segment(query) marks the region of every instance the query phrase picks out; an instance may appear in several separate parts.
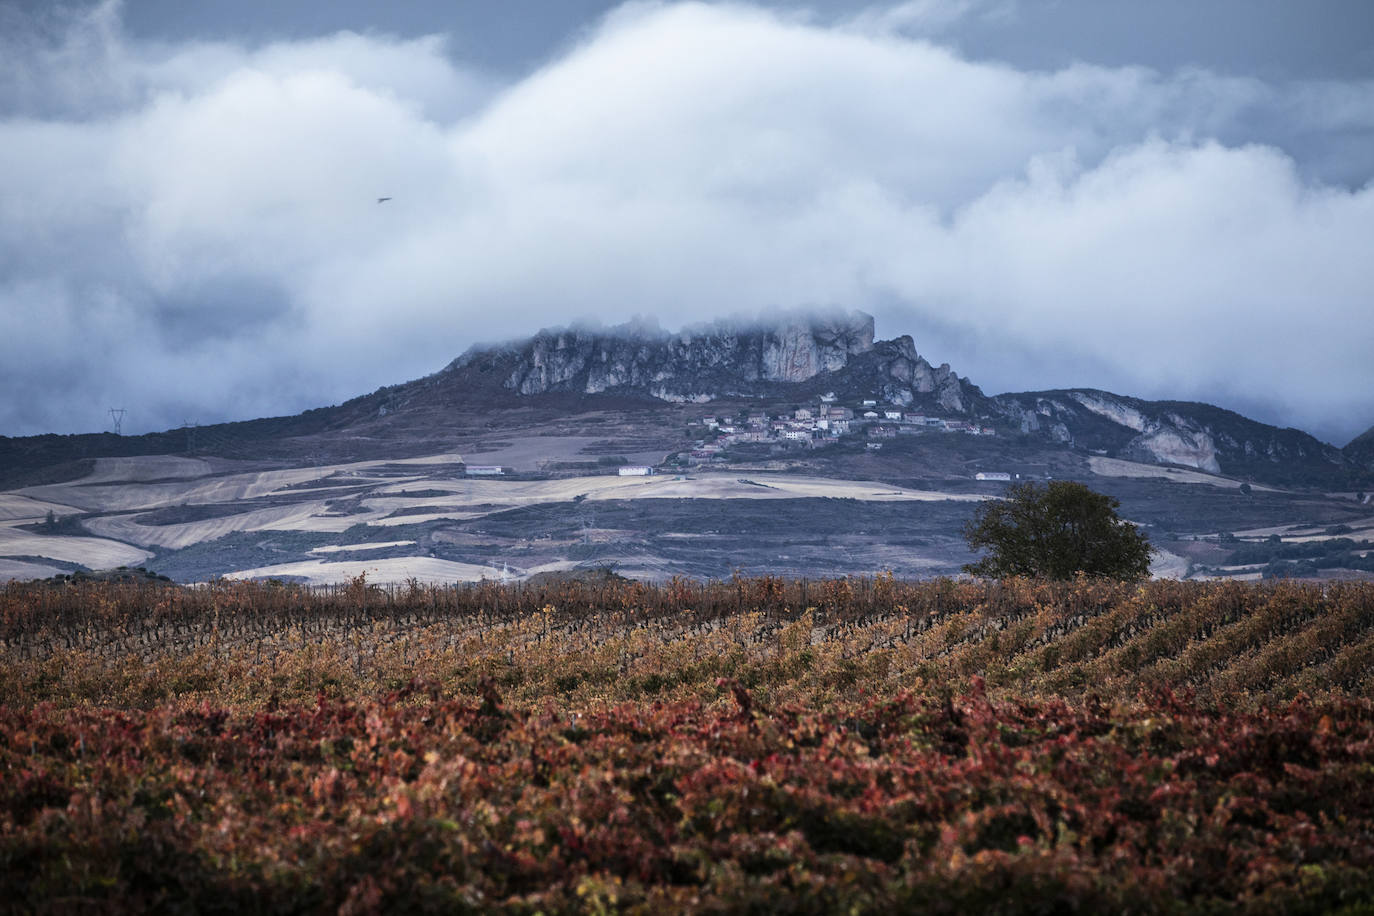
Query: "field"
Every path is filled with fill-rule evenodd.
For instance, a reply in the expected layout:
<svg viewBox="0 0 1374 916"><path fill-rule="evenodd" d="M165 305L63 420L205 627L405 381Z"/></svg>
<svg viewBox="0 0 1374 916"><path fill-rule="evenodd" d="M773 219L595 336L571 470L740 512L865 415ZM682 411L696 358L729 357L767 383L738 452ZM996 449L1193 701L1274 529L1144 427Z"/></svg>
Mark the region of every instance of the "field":
<svg viewBox="0 0 1374 916"><path fill-rule="evenodd" d="M915 487L879 480L771 472L666 474L650 477L618 477L613 464L572 477L557 471L532 474L534 460L590 459L591 468L608 441L585 436L544 436L485 442L483 451L286 468L266 468L259 463L161 456L95 459L84 476L0 495L0 561L0 576L21 578L83 568L147 565L184 582L220 577L285 579L314 585L343 583L364 572L372 579L399 582L412 578L433 582L520 577L586 563L616 563L646 578L726 574L752 553L755 565L774 564L799 527L790 520L771 524L789 514L840 516L854 529L868 528L867 518L893 517L879 508L922 503L912 519L937 514L943 520L924 551L907 550L858 563L846 552L846 572L873 572L889 567L910 574L953 571L964 556L950 550L952 508L962 519L986 494ZM698 526L685 518L687 539L645 550L664 529L663 516L684 514L664 505L691 504L698 519L716 519L711 527L738 530L736 519L757 504L775 504L755 515L747 552L736 545L691 536ZM488 524L504 528L532 511L543 523L510 542L463 543L465 534ZM499 460L532 473L493 479L464 477L460 461ZM621 517L627 527L594 532L596 515ZM628 548L619 552L587 549L594 541ZM571 523L563 538L549 537L563 522ZM825 558L804 556L799 566Z"/></svg>
<svg viewBox="0 0 1374 916"><path fill-rule="evenodd" d="M443 430L442 438L335 435L278 443L286 452L231 450L242 457L154 455L91 458L46 469L0 469L11 490L0 492L0 581L120 566L145 566L185 584L223 577L277 579L312 585L342 585L363 572L374 582L516 581L553 571L611 566L626 576L663 583L675 576L710 579L743 574L824 577L892 572L903 578L955 575L972 558L960 533L980 501L1003 496L1007 484L975 480L978 472L999 471L1032 480L1076 480L1120 500L1122 516L1141 526L1158 550L1153 575L1174 578L1374 578L1374 510L1351 494L1279 489L1233 478L1039 446L1015 436L907 435L871 450L860 440L815 448L757 444L733 446L708 467L674 467L654 477L619 477L614 470L623 462L657 463L683 447L691 411L659 408L618 412L514 412L452 425L420 423L412 432ZM463 464L500 464L509 470L500 477L467 477Z"/></svg>
<svg viewBox="0 0 1374 916"><path fill-rule="evenodd" d="M1374 590L1369 584L906 582L891 579L670 581L658 587L607 576L536 584L377 588L362 579L328 590L228 582L195 589L144 585L10 585L0 595L0 865L9 906L22 910L617 912L1371 912L1374 887Z"/></svg>

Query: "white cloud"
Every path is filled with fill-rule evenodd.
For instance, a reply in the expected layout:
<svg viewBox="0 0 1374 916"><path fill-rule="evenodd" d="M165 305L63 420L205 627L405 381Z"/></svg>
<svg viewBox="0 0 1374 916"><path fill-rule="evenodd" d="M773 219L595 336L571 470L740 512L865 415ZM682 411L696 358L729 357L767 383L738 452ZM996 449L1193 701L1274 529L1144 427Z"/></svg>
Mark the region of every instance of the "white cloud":
<svg viewBox="0 0 1374 916"><path fill-rule="evenodd" d="M895 4L881 4L867 7L846 21L846 26L862 33L879 35L890 34L931 35L942 33L971 18L1008 25L1016 19L1020 0L906 0Z"/></svg>
<svg viewBox="0 0 1374 916"><path fill-rule="evenodd" d="M435 370L474 341L527 334L546 323L656 313L666 326L770 306L840 305L877 311L880 334L904 333L992 390L1087 383L1142 395L1271 404L1267 418L1347 435L1369 423L1372 268L1360 247L1374 232L1374 190L1323 185L1287 150L1285 136L1251 126L1301 124L1303 144L1374 125L1359 88L1337 83L1282 88L1243 78L1080 66L1045 74L966 60L939 45L853 22L830 26L745 6L636 3L618 10L578 48L504 89L451 63L442 42L347 34L251 49L227 43L148 47L120 34L116 7L102 5L53 43L11 42L26 78L0 118L0 299L4 312L0 381L23 396L0 409L0 429L13 433L98 427L111 398L131 408L127 429L299 410ZM905 4L906 13L953 14L958 4ZM114 87L91 102L72 86ZM74 47L95 63L77 73Z"/></svg>

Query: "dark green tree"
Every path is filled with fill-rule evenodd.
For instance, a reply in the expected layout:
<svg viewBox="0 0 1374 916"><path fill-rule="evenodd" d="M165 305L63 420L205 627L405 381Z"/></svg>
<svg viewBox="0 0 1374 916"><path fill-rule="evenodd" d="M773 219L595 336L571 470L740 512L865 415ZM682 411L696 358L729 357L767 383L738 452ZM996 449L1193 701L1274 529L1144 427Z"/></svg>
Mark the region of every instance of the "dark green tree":
<svg viewBox="0 0 1374 916"><path fill-rule="evenodd" d="M1018 576L1067 580L1081 573L1090 577L1136 580L1148 576L1152 549L1146 537L1132 524L1117 516L1118 501L1076 482L1053 481L1043 488L1030 481L1010 487L1005 500L983 503L963 531L970 550L989 550L988 555L963 569L973 575L995 578Z"/></svg>

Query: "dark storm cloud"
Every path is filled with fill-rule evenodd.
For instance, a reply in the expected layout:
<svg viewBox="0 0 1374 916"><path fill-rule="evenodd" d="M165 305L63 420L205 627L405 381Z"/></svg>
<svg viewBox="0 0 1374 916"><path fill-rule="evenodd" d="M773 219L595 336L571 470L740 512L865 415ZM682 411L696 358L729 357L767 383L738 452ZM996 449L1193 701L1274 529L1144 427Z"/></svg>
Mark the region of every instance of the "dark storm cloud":
<svg viewBox="0 0 1374 916"><path fill-rule="evenodd" d="M596 25L548 40L558 50L539 66L504 68L463 53L481 29L469 20L436 37L394 20L362 32L354 6L286 5L249 39L235 38L233 19L189 21L150 35L146 2L31 18L8 5L0 66L0 380L13 396L0 410L2 432L100 428L110 405L130 407L126 430L294 411L433 371L469 345L591 315L610 323L645 312L671 326L772 307L843 306L876 311L880 334L912 333L927 356L951 363L990 390L1088 384L1141 395L1252 404L1263 417L1343 438L1370 424L1373 268L1364 252L1374 227L1370 180L1374 93L1364 77L1303 71L1293 80L1199 67L1161 69L1086 56L1054 66L1019 64L1015 47L994 55L987 35L1038 28L1047 8L998 0L925 0L875 8L628 3ZM325 8L341 18L324 25L289 17Z"/></svg>

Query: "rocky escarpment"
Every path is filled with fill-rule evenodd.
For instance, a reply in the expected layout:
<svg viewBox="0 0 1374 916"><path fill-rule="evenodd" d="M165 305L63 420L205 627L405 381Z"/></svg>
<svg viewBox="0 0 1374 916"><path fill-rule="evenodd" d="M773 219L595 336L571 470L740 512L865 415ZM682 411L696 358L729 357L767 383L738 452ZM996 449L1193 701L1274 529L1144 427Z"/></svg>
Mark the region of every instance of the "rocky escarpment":
<svg viewBox="0 0 1374 916"><path fill-rule="evenodd" d="M769 323L716 322L670 334L653 325L635 323L608 328L576 327L541 331L526 342L494 349L476 349L459 358L450 368L457 371L497 355L509 363L502 386L522 396L566 391L593 395L618 389L635 389L665 400L705 400L721 394L737 394L761 383L804 382L825 371L843 369L852 357L872 350L874 343L873 317L860 313L821 316L790 314Z"/></svg>
<svg viewBox="0 0 1374 916"><path fill-rule="evenodd" d="M785 313L754 322L722 321L669 333L643 322L609 328L576 327L542 331L526 342L472 349L444 371L466 375L480 372L514 394L526 396L551 393L600 394L637 394L671 402L705 402L721 398L791 394L801 397L825 391L906 406L923 405L949 413L967 413L985 400L981 392L944 365L935 367L919 355L910 336L875 342L873 317L861 312L841 313Z"/></svg>
<svg viewBox="0 0 1374 916"><path fill-rule="evenodd" d="M939 414L985 414L988 401L978 387L958 375L946 363L936 367L919 355L910 336L903 335L892 340L877 342L872 351L852 361L842 373L828 374L817 379L828 389L850 397L874 398L886 404L920 408Z"/></svg>
<svg viewBox="0 0 1374 916"><path fill-rule="evenodd" d="M1089 389L1002 394L995 399L996 408L1024 433L1041 435L1059 443L1107 455L1152 463L1176 465L1278 483L1336 482L1352 470L1352 463L1338 450L1297 429L1279 429L1209 404L1165 401L1152 402Z"/></svg>

